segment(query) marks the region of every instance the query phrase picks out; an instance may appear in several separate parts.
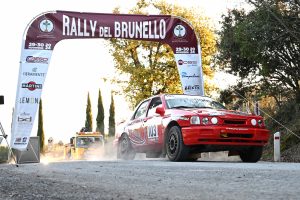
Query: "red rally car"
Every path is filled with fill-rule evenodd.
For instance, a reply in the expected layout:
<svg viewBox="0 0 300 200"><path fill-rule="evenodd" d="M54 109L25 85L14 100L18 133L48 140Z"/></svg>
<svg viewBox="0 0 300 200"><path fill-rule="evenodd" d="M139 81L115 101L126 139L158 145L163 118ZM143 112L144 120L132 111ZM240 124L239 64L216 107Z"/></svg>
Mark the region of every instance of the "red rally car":
<svg viewBox="0 0 300 200"><path fill-rule="evenodd" d="M187 95L176 95L162 94L147 99L141 102L136 108L132 117L124 123L122 128L115 134L114 146L117 147L117 158L127 160L134 159L136 153L146 153L147 158L163 157L167 156L171 161L194 161L198 159L203 152L229 151L229 155L239 155L243 162L256 162L260 160L264 145L268 142L269 136L269 131L265 127L264 122L262 117L237 111L228 110L221 104L208 97Z"/></svg>

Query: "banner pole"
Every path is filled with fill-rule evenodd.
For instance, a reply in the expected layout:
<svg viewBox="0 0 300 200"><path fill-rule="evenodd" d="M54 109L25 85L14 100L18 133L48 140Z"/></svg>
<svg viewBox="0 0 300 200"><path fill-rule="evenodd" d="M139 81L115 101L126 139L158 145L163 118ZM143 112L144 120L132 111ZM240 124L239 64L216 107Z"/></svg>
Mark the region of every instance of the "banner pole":
<svg viewBox="0 0 300 200"><path fill-rule="evenodd" d="M0 135L1 136L4 138L10 151L10 153L12 156L15 162L16 167L18 167L18 163L17 162L14 154L7 140L7 135L6 135L2 125L0 121L0 129L2 133L2 135Z"/></svg>

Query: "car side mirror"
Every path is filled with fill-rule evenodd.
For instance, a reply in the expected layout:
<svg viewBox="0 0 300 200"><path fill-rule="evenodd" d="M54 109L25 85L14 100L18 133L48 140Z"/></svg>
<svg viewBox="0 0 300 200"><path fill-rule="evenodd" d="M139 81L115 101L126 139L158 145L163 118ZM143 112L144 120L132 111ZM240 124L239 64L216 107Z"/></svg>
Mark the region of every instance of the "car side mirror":
<svg viewBox="0 0 300 200"><path fill-rule="evenodd" d="M72 137L71 136L70 141L71 146L74 145L74 139L76 138Z"/></svg>
<svg viewBox="0 0 300 200"><path fill-rule="evenodd" d="M157 107L155 112L160 115L163 116L165 112L165 109L161 106L159 106Z"/></svg>

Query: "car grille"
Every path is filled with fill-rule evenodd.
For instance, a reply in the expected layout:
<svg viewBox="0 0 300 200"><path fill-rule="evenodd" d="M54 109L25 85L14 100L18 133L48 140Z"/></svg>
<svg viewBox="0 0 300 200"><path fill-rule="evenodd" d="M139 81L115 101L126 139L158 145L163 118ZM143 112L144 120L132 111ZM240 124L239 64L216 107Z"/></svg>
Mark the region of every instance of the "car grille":
<svg viewBox="0 0 300 200"><path fill-rule="evenodd" d="M238 125L242 125L246 124L246 121L244 120L226 120L228 119L224 120L224 124Z"/></svg>

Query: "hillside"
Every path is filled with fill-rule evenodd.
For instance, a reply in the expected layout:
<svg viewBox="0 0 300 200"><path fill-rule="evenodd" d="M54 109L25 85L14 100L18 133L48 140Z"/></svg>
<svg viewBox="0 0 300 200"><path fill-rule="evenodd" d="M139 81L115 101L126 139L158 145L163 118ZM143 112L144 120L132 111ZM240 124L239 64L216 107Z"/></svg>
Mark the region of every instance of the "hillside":
<svg viewBox="0 0 300 200"><path fill-rule="evenodd" d="M273 119L269 118L266 121L267 128L274 134L275 132L280 131L281 133L281 161L286 162L300 162L300 104L293 102L289 102L284 105L277 111L273 117ZM263 160L273 160L273 134L270 139L269 143L265 149L263 157Z"/></svg>

